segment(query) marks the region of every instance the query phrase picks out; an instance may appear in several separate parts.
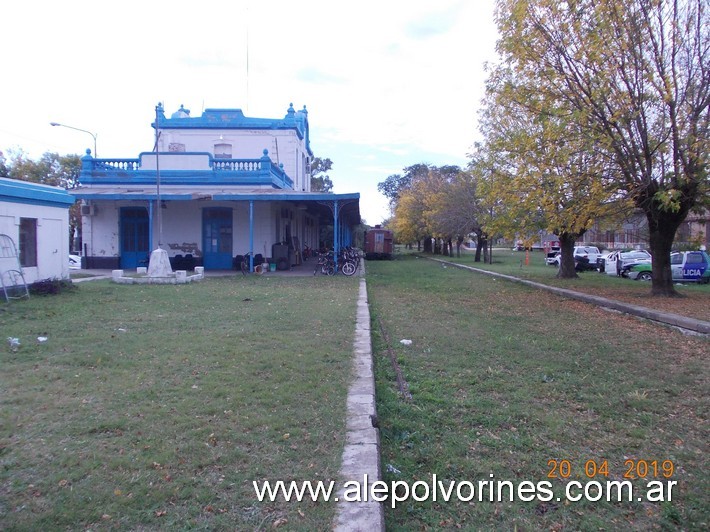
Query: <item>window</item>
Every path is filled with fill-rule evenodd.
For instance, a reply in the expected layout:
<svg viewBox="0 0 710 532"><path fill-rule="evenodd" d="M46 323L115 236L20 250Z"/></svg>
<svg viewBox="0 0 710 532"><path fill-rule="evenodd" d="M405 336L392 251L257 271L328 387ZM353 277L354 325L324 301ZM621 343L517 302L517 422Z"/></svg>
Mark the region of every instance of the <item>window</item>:
<svg viewBox="0 0 710 532"><path fill-rule="evenodd" d="M20 218L19 244L20 250L20 263L22 267L37 267L37 219L33 218Z"/></svg>
<svg viewBox="0 0 710 532"><path fill-rule="evenodd" d="M232 145L225 143L214 144L214 157L217 158L232 159Z"/></svg>

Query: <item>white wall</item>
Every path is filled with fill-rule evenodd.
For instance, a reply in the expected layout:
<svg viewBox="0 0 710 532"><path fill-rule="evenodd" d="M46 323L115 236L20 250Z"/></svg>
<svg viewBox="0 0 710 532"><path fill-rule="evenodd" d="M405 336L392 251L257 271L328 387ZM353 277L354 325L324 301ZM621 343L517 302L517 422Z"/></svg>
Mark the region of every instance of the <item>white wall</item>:
<svg viewBox="0 0 710 532"><path fill-rule="evenodd" d="M231 208L233 219L232 246L233 256L244 254L249 250L249 201L166 201L166 208L161 211L163 229L162 246L172 256L190 253L197 257L202 257L202 208ZM285 222L280 216L282 207L287 208L295 214L292 223L292 236L298 236L302 247L306 242L312 247L318 245L316 227L309 228L312 239L306 240L305 224L302 218L306 215L292 204L254 201L254 253L270 257L273 243L282 241L285 235ZM94 216L83 216L83 242L86 247L87 256L104 257L118 257L120 253L119 229L120 207L147 207L147 201L138 202L114 201L100 203ZM159 234L156 208L154 209L153 248L158 248ZM194 244L198 250L188 249Z"/></svg>
<svg viewBox="0 0 710 532"><path fill-rule="evenodd" d="M19 247L19 240L20 218L37 218L37 267L22 267L25 281L29 284L39 280L48 279L69 279L68 257L69 253L69 213L68 208L37 205L9 202L0 202L0 233L6 234L12 238L16 247ZM9 264L7 259L1 259L0 268L7 269Z"/></svg>
<svg viewBox="0 0 710 532"><path fill-rule="evenodd" d="M232 144L232 159L260 159L263 155L263 150L267 149L272 162L277 165L282 164L285 172L294 182L294 190L310 192L310 180L304 179L305 174L304 159L308 156L305 145L305 139L299 139L294 130L162 130L159 142L161 152L167 152L171 143L184 144L186 152L202 152L213 153L215 144ZM143 165L150 164L145 155ZM163 158L161 154L161 169L164 168ZM146 169L154 168L154 161L151 166L146 166Z"/></svg>

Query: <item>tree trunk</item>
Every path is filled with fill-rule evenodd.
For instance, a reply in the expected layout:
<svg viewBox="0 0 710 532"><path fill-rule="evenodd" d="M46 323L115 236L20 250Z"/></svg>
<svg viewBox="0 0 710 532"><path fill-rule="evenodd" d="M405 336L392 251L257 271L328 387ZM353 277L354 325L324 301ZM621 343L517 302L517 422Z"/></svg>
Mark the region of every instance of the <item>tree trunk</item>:
<svg viewBox="0 0 710 532"><path fill-rule="evenodd" d="M678 297L681 295L674 288L670 263L670 256L676 231L681 222L674 223L676 217L669 213L671 217L658 212L654 213L647 213L650 233L649 238L650 252L652 256L652 277L651 296Z"/></svg>
<svg viewBox="0 0 710 532"><path fill-rule="evenodd" d="M557 277L563 279L573 279L578 277L575 267L575 262L573 254L575 242L578 235L564 232L558 235L560 243L561 256L560 257L560 264Z"/></svg>
<svg viewBox="0 0 710 532"><path fill-rule="evenodd" d="M646 188L643 194L637 198L636 203L645 213L648 222L650 251L652 258L652 278L651 295L663 297L678 297L681 295L674 289L670 264L670 255L677 230L695 203L695 191L685 191L677 205L675 210L661 204L655 197L658 187L655 183Z"/></svg>
<svg viewBox="0 0 710 532"><path fill-rule="evenodd" d="M477 236L475 262L481 262L481 252L486 250L487 246L487 239L485 238L485 234L481 231L476 231Z"/></svg>
<svg viewBox="0 0 710 532"><path fill-rule="evenodd" d="M426 253L432 253L433 251L431 237L425 237L423 243L423 252Z"/></svg>

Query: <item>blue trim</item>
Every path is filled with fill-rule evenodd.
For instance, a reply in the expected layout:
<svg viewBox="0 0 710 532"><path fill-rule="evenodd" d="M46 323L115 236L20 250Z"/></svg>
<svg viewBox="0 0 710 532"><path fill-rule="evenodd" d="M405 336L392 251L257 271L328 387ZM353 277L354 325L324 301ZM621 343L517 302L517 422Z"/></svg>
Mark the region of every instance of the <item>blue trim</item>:
<svg viewBox="0 0 710 532"><path fill-rule="evenodd" d="M254 272L254 205L253 200L249 200L249 232L250 266L250 272Z"/></svg>
<svg viewBox="0 0 710 532"><path fill-rule="evenodd" d="M338 257L340 249L339 232L339 201L336 199L334 202L333 216L334 216L333 230L334 246L334 253L333 253L336 272L338 268Z"/></svg>
<svg viewBox="0 0 710 532"><path fill-rule="evenodd" d="M292 201L296 202L315 201L324 201L360 199L360 193L338 194L316 193L312 194L304 193L276 193L260 194L235 192L233 193L211 194L212 201ZM124 200L128 201L145 200L157 200L157 193L142 193L138 194L122 193L103 194L94 190L90 189L85 191L79 190L69 192L78 199L91 200ZM199 196L200 192L197 188L193 193L175 194L166 193L161 188L161 199L173 201L200 201L195 195Z"/></svg>
<svg viewBox="0 0 710 532"><path fill-rule="evenodd" d="M172 158L178 157L202 155L207 157L210 170L160 170L161 185L185 185L196 186L208 184L219 185L259 186L268 185L280 189L293 190L293 181L280 166L275 165L268 156L268 150L264 149L261 159L216 159L207 152L159 152ZM81 185L101 184L106 185L155 185L157 172L153 170L141 170L142 156L156 154L152 152L143 152L138 159L95 159L87 155L82 158L82 167L79 178Z"/></svg>
<svg viewBox="0 0 710 532"><path fill-rule="evenodd" d="M0 178L0 201L5 202L28 204L67 208L71 207L77 200L68 194L64 189L36 183L5 178Z"/></svg>
<svg viewBox="0 0 710 532"><path fill-rule="evenodd" d="M307 112L304 107L303 111L296 112L291 103L283 119L256 118L245 116L241 109L233 109L217 108L204 110L201 117L190 117L183 114L169 118L165 117L164 112L160 112L157 119L151 125L154 129L158 121L161 130L168 129L231 129L238 130L242 129L259 130L295 130L300 139L308 138L308 127Z"/></svg>
<svg viewBox="0 0 710 532"><path fill-rule="evenodd" d="M149 253L155 249L153 245L153 237L154 217L154 201L149 201L148 207L149 223ZM161 199L163 196L161 193Z"/></svg>

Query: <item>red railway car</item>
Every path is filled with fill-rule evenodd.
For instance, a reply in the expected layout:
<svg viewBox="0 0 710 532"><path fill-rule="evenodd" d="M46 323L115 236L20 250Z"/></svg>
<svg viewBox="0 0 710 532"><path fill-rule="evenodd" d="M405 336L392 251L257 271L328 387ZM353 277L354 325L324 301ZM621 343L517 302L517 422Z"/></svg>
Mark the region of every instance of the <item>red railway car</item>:
<svg viewBox="0 0 710 532"><path fill-rule="evenodd" d="M393 259L393 232L376 226L376 227L365 232L364 239L364 243L365 259L370 260Z"/></svg>

